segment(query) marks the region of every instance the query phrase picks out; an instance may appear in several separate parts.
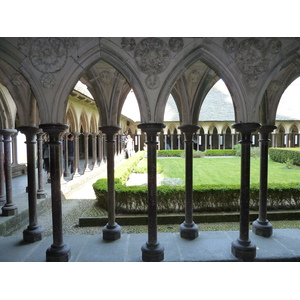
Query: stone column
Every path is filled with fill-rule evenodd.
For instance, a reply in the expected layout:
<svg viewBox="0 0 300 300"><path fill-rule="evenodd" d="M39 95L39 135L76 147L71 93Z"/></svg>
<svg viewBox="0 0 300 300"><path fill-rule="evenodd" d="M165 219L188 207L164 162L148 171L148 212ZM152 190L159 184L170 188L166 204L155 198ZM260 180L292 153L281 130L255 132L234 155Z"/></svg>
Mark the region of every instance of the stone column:
<svg viewBox="0 0 300 300"><path fill-rule="evenodd" d="M259 131L261 135L260 141L260 178L259 201L259 218L252 223L252 231L257 235L265 237L270 237L273 233L273 227L271 223L267 219L267 200L268 178L268 150L270 139L268 138L270 133L277 128L275 125L265 125L260 128Z"/></svg>
<svg viewBox="0 0 300 300"><path fill-rule="evenodd" d="M43 166L43 138L44 132L43 134L42 130L39 130L37 134L37 154L38 160L37 158L38 170L38 183L37 198L39 199L43 199L45 198L47 194L45 190L44 189L44 185Z"/></svg>
<svg viewBox="0 0 300 300"><path fill-rule="evenodd" d="M250 191L250 161L251 133L256 130L260 127L260 123L236 123L232 125L234 129L242 134L242 140L238 142L241 144L241 175L240 198L240 228L239 237L236 241L232 242L231 253L236 257L245 261L251 261L255 258L256 254L256 246L252 244L249 238L249 213Z"/></svg>
<svg viewBox="0 0 300 300"><path fill-rule="evenodd" d="M99 167L97 165L97 146L96 141L98 133L91 133L92 137L92 153L93 157L92 164L92 169ZM114 141L114 148L115 146L115 139ZM114 151L115 153L115 150Z"/></svg>
<svg viewBox="0 0 300 300"><path fill-rule="evenodd" d="M89 172L90 171L89 166L89 151L88 142L88 138L90 134L86 132L82 134L84 135L84 143L85 159L85 172Z"/></svg>
<svg viewBox="0 0 300 300"><path fill-rule="evenodd" d="M74 173L73 177L80 177L79 170L79 135L82 133L78 132L73 132L74 140L73 139L74 154L73 169Z"/></svg>
<svg viewBox="0 0 300 300"><path fill-rule="evenodd" d="M13 133L11 137L12 141L12 165L14 166L18 165L18 156L17 141L17 137L18 133L17 131L14 135Z"/></svg>
<svg viewBox="0 0 300 300"><path fill-rule="evenodd" d="M103 158L102 139L102 134L99 134L98 137L98 161L100 167Z"/></svg>
<svg viewBox="0 0 300 300"><path fill-rule="evenodd" d="M69 168L69 160L68 145L68 135L71 133L67 133L67 137L65 143L65 164L64 177L70 177L71 175ZM74 161L73 162L74 164Z"/></svg>
<svg viewBox="0 0 300 300"><path fill-rule="evenodd" d="M148 189L147 193L148 205L148 241L141 247L142 253L142 261L155 262L162 261L164 258L164 247L160 245L157 241L157 176L156 155L156 151L157 143L156 138L157 132L160 132L165 126L165 124L159 123L144 123L137 126L147 134L147 155L148 177Z"/></svg>
<svg viewBox="0 0 300 300"><path fill-rule="evenodd" d="M38 224L37 219L37 207L36 170L36 136L39 131L39 128L34 126L22 126L17 129L26 136L27 160L27 168L28 190L28 204L29 220L29 224L27 228L23 232L23 241L28 243L32 243L41 240L43 237L44 229Z"/></svg>
<svg viewBox="0 0 300 300"><path fill-rule="evenodd" d="M103 240L115 240L120 239L121 235L121 228L115 221L115 200L114 175L114 171L115 141L114 136L122 127L114 126L103 126L98 128L106 135L107 162L107 172L108 194L108 222L103 229Z"/></svg>
<svg viewBox="0 0 300 300"><path fill-rule="evenodd" d="M4 158L3 141L3 137L4 136L0 135L0 205L4 205L6 200L5 199L5 187L4 183L5 179L4 172Z"/></svg>
<svg viewBox="0 0 300 300"><path fill-rule="evenodd" d="M47 249L46 254L46 262L65 262L69 261L71 255L71 251L69 246L63 242L62 214L61 180L61 134L67 130L68 125L62 124L41 124L39 127L43 129L44 132L48 133L49 137L50 155L51 188L52 212L53 236L53 244Z"/></svg>
<svg viewBox="0 0 300 300"><path fill-rule="evenodd" d="M185 192L186 196L185 203L185 220L180 226L180 237L187 239L192 240L198 237L198 226L194 223L193 218L193 138L193 134L199 130L200 126L196 125L182 125L178 127L185 135L185 178L186 176L185 183Z"/></svg>
<svg viewBox="0 0 300 300"><path fill-rule="evenodd" d="M11 141L11 136L17 133L17 130L13 129L2 129L1 128L0 133L3 137L4 147L4 166L5 178L6 198L6 202L5 204L2 208L2 216L8 216L17 215L18 211L17 207L15 205L12 201L12 178L11 151L11 145L12 139Z"/></svg>

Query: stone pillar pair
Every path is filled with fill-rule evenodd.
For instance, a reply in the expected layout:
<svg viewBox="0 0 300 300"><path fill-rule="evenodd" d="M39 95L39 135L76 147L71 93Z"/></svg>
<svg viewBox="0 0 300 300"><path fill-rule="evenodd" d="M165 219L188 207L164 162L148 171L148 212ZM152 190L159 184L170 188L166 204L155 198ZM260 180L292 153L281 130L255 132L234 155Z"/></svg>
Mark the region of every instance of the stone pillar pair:
<svg viewBox="0 0 300 300"><path fill-rule="evenodd" d="M251 133L258 130L261 134L260 145L261 150L260 157L260 179L259 202L259 217L252 225L252 229L254 233L261 236L268 237L272 235L272 224L269 223L267 219L267 200L268 172L268 144L270 140L268 138L269 133L273 131L276 127L271 125L262 126L258 123L237 123L232 125L235 130L241 133L242 137L240 142L241 146L241 176L240 199L240 227L239 238L232 243L231 251L234 256L245 261L253 261L256 255L256 246L249 240L249 212L250 190L250 171L251 143L252 145L251 137Z"/></svg>

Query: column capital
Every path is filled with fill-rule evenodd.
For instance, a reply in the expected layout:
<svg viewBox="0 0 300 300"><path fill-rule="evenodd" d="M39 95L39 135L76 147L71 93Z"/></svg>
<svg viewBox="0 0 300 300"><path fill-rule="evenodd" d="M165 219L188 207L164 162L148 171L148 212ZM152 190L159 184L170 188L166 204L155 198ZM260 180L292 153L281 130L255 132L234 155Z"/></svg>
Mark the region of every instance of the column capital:
<svg viewBox="0 0 300 300"><path fill-rule="evenodd" d="M27 140L31 135L32 142L33 140L33 139L37 134L40 130L40 128L36 126L21 126L17 128L21 133L25 134ZM34 142L36 141L35 139Z"/></svg>
<svg viewBox="0 0 300 300"><path fill-rule="evenodd" d="M275 125L263 125L257 130L261 133L270 133L278 127Z"/></svg>
<svg viewBox="0 0 300 300"><path fill-rule="evenodd" d="M42 130L46 133L48 133L50 139L50 143L55 143L60 142L60 138L61 134L65 132L68 128L68 125L66 124L54 124L50 123L48 124L43 124L39 125L39 128L44 129Z"/></svg>
<svg viewBox="0 0 300 300"><path fill-rule="evenodd" d="M116 134L120 129L121 131L121 127L117 126L109 125L105 126L100 126L99 129L100 130L104 133L108 135L112 135Z"/></svg>
<svg viewBox="0 0 300 300"><path fill-rule="evenodd" d="M165 128L166 125L163 123L141 123L140 125L139 123L137 127L141 129L144 133L145 132L150 135L156 134L161 131L161 129Z"/></svg>
<svg viewBox="0 0 300 300"><path fill-rule="evenodd" d="M0 129L0 134L4 136L4 137L11 136L12 136L12 135L17 133L17 130L15 129Z"/></svg>
<svg viewBox="0 0 300 300"><path fill-rule="evenodd" d="M243 134L247 134L253 132L257 130L261 127L261 124L259 123L245 123L239 122L241 123L236 123L232 124L232 127L237 131L242 133Z"/></svg>
<svg viewBox="0 0 300 300"><path fill-rule="evenodd" d="M190 133L192 134L197 132L201 127L198 125L189 124L186 124L178 126L178 130L179 128L182 132L186 133Z"/></svg>

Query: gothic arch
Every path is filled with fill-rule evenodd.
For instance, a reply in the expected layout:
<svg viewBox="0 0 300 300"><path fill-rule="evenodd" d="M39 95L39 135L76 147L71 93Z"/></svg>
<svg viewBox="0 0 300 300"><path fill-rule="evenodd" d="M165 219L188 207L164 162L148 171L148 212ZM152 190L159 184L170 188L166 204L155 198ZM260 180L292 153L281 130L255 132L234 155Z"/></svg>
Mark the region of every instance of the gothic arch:
<svg viewBox="0 0 300 300"><path fill-rule="evenodd" d="M83 109L80 116L80 122L79 126L80 128L82 127L83 132L89 132L90 128L89 129L89 124L87 114L85 109Z"/></svg>
<svg viewBox="0 0 300 300"><path fill-rule="evenodd" d="M198 47L194 46L191 52L186 51L184 55L169 73L169 75L166 80L159 95L158 103L157 103L155 116L158 122L163 119L162 113L166 104L168 94L170 93L170 87L173 87L175 83L186 70L200 59L204 63L212 69L221 78L222 78L228 89L233 100L235 111L236 119L241 120L247 120L247 114L244 103L244 93L241 89L241 85L238 80L228 67L225 61L231 62L231 58L221 49L216 44L214 49L205 48L201 43ZM200 107L187 107L186 100L185 103L181 103L184 108L181 110L187 113L182 115L181 122L186 123L192 122L197 124L199 113L196 112L191 121L188 116L191 111L200 110Z"/></svg>
<svg viewBox="0 0 300 300"><path fill-rule="evenodd" d="M66 122L69 126L69 131L72 132L78 132L79 128L78 129L78 124L77 120L76 115L72 106L73 105L70 105L67 111L66 116Z"/></svg>

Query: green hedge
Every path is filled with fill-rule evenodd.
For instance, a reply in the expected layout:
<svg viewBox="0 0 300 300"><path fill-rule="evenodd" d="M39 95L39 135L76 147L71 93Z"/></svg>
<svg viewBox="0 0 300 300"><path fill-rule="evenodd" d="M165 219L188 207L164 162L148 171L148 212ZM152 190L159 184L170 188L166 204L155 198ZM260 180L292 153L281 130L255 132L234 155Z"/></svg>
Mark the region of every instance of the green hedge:
<svg viewBox="0 0 300 300"><path fill-rule="evenodd" d="M293 164L296 165L300 165L300 148L269 148L269 155L272 160L276 162L282 163L286 163L288 160L293 161Z"/></svg>
<svg viewBox="0 0 300 300"><path fill-rule="evenodd" d="M234 149L224 149L220 150L216 149L209 149L202 153L206 156L235 156L236 154L236 150Z"/></svg>
<svg viewBox="0 0 300 300"><path fill-rule="evenodd" d="M144 152L142 150L115 169L115 185L116 207L116 213L126 213L130 214L137 213L146 213L148 208L147 201L147 186L126 186L125 184L131 173L127 169L132 170L144 156ZM221 186L217 185L195 185L193 188L193 206L195 212L238 211L239 207L240 187L236 185ZM268 209L300 209L300 183L294 184L270 184L268 187ZM158 213L173 213L185 211L185 186L169 186L165 185L157 187L157 209ZM107 180L105 177L92 184L100 207L106 210L108 209ZM258 210L259 189L259 185L252 185L250 192L250 210Z"/></svg>
<svg viewBox="0 0 300 300"><path fill-rule="evenodd" d="M157 152L157 156L160 157L182 157L183 154L184 156L185 150L158 150Z"/></svg>

